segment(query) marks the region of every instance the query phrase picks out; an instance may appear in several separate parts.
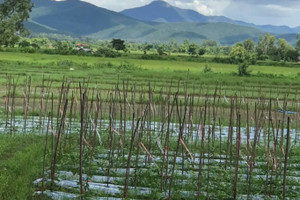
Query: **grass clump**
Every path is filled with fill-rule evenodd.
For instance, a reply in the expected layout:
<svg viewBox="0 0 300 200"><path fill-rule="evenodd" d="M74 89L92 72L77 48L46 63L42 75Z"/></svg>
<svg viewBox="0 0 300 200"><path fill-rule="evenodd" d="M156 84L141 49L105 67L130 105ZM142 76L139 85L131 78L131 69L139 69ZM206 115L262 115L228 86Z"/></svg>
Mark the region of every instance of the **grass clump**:
<svg viewBox="0 0 300 200"><path fill-rule="evenodd" d="M14 199L19 200L32 199L32 196L35 190L33 182L41 173L42 160L43 148L43 137L39 136L28 135L8 136L4 135L0 135L1 141L8 145L2 146L1 144L0 151L0 199Z"/></svg>

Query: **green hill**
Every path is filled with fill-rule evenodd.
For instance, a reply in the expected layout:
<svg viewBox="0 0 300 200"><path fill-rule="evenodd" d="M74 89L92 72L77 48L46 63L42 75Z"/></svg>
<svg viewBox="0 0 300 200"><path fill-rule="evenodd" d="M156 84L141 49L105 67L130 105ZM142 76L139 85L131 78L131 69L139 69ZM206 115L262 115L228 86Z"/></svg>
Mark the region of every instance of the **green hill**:
<svg viewBox="0 0 300 200"><path fill-rule="evenodd" d="M48 33L60 33L60 31L55 29L42 24L40 24L30 19L26 22L25 21L25 25L30 31L31 29L31 34Z"/></svg>
<svg viewBox="0 0 300 200"><path fill-rule="evenodd" d="M214 40L218 41L222 44L232 44L252 37L256 41L263 32L253 28L230 24L224 23L168 23L166 24L148 25L140 24L132 26L120 26L114 27L89 35L89 37L98 38L108 39L115 38L124 38L131 41L137 41L162 42L169 41L171 38L179 42L183 42L187 38L196 43L200 43L204 40Z"/></svg>
<svg viewBox="0 0 300 200"><path fill-rule="evenodd" d="M30 29L32 34L49 33L54 33L82 37L91 37L97 39L105 39L109 40L113 38L121 38L129 41L144 42L163 42L168 41L172 38L176 41L181 42L185 39L189 39L193 42L200 43L204 40L215 40L222 44L232 44L246 39L251 38L257 41L260 35L265 33L257 28L222 22L209 23L189 22L164 23L152 22L148 22L137 20L119 13L95 6L95 5L77 0L56 1L48 0L32 0L35 5L32 11L30 20L26 23L26 27ZM285 38L294 42L293 34Z"/></svg>
<svg viewBox="0 0 300 200"><path fill-rule="evenodd" d="M145 21L168 22L195 22L199 23L218 22L224 22L233 23L234 21L230 19L223 16L206 16L199 13L193 10L187 9L182 9L171 5L164 1L159 0L155 0L150 3L150 4L140 7L133 8L124 10L121 13L127 16L129 16L133 18Z"/></svg>
<svg viewBox="0 0 300 200"><path fill-rule="evenodd" d="M115 12L102 8L93 5L88 3L77 0L58 1L42 0L33 0L35 7L32 11L31 16L31 20L41 24L45 25L61 32L69 33L74 35L81 36L87 35L93 33L122 24L123 25L130 25L140 23L139 21Z"/></svg>

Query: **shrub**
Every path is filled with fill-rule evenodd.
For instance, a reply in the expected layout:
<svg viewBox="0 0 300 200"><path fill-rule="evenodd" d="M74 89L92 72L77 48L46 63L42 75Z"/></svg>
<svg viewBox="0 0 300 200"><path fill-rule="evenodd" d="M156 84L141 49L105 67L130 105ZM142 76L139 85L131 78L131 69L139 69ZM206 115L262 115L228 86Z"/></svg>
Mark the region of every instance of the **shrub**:
<svg viewBox="0 0 300 200"><path fill-rule="evenodd" d="M250 72L248 70L249 64L247 62L243 62L239 64L238 67L238 75L241 76L246 76L250 74Z"/></svg>
<svg viewBox="0 0 300 200"><path fill-rule="evenodd" d="M56 65L57 63L57 66L61 66L70 67L75 65L75 63L71 60L60 60L62 61L57 61Z"/></svg>
<svg viewBox="0 0 300 200"><path fill-rule="evenodd" d="M198 55L201 56L205 54L206 53L206 49L203 47L198 50Z"/></svg>
<svg viewBox="0 0 300 200"><path fill-rule="evenodd" d="M24 47L26 48L21 48L21 50L19 51L26 53L35 53L36 51L36 49L32 47Z"/></svg>
<svg viewBox="0 0 300 200"><path fill-rule="evenodd" d="M112 50L113 49L105 48L100 48L96 51L95 55L101 57L110 57L112 58L121 56L121 54L117 52Z"/></svg>
<svg viewBox="0 0 300 200"><path fill-rule="evenodd" d="M230 57L214 57L213 60L213 62L221 63L230 64L233 62L231 61Z"/></svg>
<svg viewBox="0 0 300 200"><path fill-rule="evenodd" d="M122 63L116 68L118 72L131 71L142 70L142 69L131 63L125 62Z"/></svg>
<svg viewBox="0 0 300 200"><path fill-rule="evenodd" d="M211 73L212 71L211 67L210 67L206 64L205 63L205 67L203 71L205 73Z"/></svg>

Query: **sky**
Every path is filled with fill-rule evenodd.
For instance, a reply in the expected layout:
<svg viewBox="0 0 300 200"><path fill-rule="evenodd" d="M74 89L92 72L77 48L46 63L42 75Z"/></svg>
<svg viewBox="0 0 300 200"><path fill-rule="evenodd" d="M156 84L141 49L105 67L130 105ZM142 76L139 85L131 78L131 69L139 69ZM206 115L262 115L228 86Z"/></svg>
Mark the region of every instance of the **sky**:
<svg viewBox="0 0 300 200"><path fill-rule="evenodd" d="M235 20L240 20L251 23L254 23L258 25L265 25L269 24L274 25L287 25L293 27L300 26L300 0L164 0L174 6L187 9L192 9L197 11L204 15L225 16ZM82 0L96 5L107 9L119 12L125 9L142 6L150 3L153 0Z"/></svg>

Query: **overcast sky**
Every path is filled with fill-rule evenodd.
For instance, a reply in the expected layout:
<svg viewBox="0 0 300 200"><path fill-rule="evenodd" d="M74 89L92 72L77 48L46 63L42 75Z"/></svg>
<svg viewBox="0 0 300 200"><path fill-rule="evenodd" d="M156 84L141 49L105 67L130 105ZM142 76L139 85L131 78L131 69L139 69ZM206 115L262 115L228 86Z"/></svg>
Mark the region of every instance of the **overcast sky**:
<svg viewBox="0 0 300 200"><path fill-rule="evenodd" d="M300 26L300 0L164 0L174 6L182 8L186 8L193 9L205 15L222 15L236 20L240 20L254 23L260 25L270 24L275 25L287 25L293 27ZM101 7L116 11L121 11L125 9L142 6L150 3L153 0L82 0L88 2L89 2Z"/></svg>

